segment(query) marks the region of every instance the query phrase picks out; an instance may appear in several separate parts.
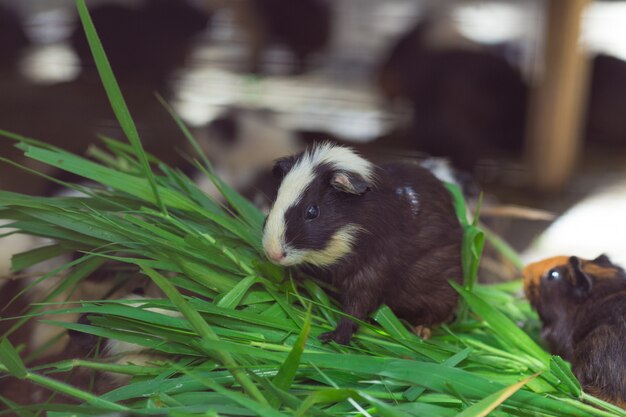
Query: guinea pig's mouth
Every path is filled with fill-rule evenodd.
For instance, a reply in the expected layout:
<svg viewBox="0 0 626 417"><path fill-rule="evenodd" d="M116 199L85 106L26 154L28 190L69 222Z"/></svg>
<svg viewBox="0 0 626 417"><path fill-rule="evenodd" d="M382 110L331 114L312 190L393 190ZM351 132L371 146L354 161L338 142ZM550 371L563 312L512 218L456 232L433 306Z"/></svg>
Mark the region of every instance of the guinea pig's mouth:
<svg viewBox="0 0 626 417"><path fill-rule="evenodd" d="M287 266L292 265L289 249L280 244L276 244L268 243L264 242L264 251L267 258L273 263L278 265Z"/></svg>
<svg viewBox="0 0 626 417"><path fill-rule="evenodd" d="M295 265L299 263L297 260L291 259L290 257L287 257L283 258L280 262L276 263L282 266L286 266L286 267Z"/></svg>
<svg viewBox="0 0 626 417"><path fill-rule="evenodd" d="M286 267L297 265L303 263L306 258L306 251L300 250L293 248L288 245L264 245L264 251L267 258L274 264Z"/></svg>
<svg viewBox="0 0 626 417"><path fill-rule="evenodd" d="M293 256L287 253L283 253L282 255L271 254L266 251L266 255L269 260L273 263L277 265L286 266L292 266L301 263L297 256Z"/></svg>

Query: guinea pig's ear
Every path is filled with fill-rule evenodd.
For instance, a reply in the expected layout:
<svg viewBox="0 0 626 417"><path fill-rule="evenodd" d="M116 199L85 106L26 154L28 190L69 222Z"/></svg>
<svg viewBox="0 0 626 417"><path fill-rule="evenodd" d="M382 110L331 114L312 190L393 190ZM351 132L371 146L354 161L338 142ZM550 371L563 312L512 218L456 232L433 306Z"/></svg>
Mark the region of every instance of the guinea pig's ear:
<svg viewBox="0 0 626 417"><path fill-rule="evenodd" d="M291 169L295 163L295 157L289 156L277 160L272 170L273 175L280 179L284 178Z"/></svg>
<svg viewBox="0 0 626 417"><path fill-rule="evenodd" d="M590 262L592 262L601 266L607 267L611 267L614 266L610 259L609 258L606 254L602 254L599 256Z"/></svg>
<svg viewBox="0 0 626 417"><path fill-rule="evenodd" d="M357 195L361 195L369 191L370 187L367 181L360 175L343 171L338 171L333 174L330 182L332 187L340 191Z"/></svg>
<svg viewBox="0 0 626 417"><path fill-rule="evenodd" d="M581 295L589 292L592 288L593 282L591 277L583 271L580 258L573 256L572 255L569 259L570 266L572 267L575 282L574 284L576 289Z"/></svg>

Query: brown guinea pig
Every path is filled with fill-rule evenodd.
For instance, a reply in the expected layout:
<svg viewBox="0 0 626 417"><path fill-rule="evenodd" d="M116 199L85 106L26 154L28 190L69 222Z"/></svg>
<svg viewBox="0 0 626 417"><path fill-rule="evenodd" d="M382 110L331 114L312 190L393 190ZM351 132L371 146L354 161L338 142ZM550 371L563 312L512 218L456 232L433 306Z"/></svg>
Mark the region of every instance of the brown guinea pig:
<svg viewBox="0 0 626 417"><path fill-rule="evenodd" d="M626 313L626 274L622 268L613 264L606 255L602 255L593 260L586 260L576 257L560 256L546 259L526 266L523 271L525 292L532 306L536 309L543 324L542 336L552 352L571 362L573 371L587 392L626 409Z"/></svg>

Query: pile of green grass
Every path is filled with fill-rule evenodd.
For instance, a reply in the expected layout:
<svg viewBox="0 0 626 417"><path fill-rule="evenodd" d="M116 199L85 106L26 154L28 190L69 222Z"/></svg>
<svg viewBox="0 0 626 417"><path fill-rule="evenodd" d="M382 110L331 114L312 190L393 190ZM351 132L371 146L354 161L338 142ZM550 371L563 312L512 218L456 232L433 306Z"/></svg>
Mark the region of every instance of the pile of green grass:
<svg viewBox="0 0 626 417"><path fill-rule="evenodd" d="M263 214L212 174L208 162L201 157L197 164L218 186L228 202L228 209L205 196L186 175L164 166L144 151L82 0L76 2L108 95L131 145L106 138L106 150L94 152L95 162L5 131L30 158L81 176L97 184L89 187L66 185L82 191L86 196L41 198L0 191L0 218L15 220L11 225L23 233L55 239L53 244L16 256L12 262L16 271L76 250L85 255L65 267L67 276L43 303L78 283L106 261L111 259L135 265L161 288L168 298L150 301L139 307L121 299L83 302L60 311L46 313L36 304L26 317L42 316L61 327L141 345L161 353L169 359L144 366L107 364L105 360L63 361L29 369L6 338L0 339L0 384L10 374L82 401L82 405L57 406L52 400L22 407L0 398L11 411L28 417L41 410L54 417L127 412L131 414L187 416L405 416L536 416L626 416L626 412L584 393L566 363L543 350L522 328L537 329L537 322L526 302L518 297L520 282L488 286L475 284L484 236L476 224L467 222L463 199L457 189L451 188L465 232L463 248L464 286L455 286L462 298L456 323L436 329L429 342L418 338L383 305L360 329L349 347L318 342L317 335L333 329L341 314L338 304L313 279L292 277L266 261L260 243ZM50 378L51 374L76 368L106 369L133 377L129 384L99 397ZM54 315L67 312L87 313L93 318L90 325L54 321ZM161 313L153 307L182 312L181 318ZM194 143L182 123L182 132Z"/></svg>

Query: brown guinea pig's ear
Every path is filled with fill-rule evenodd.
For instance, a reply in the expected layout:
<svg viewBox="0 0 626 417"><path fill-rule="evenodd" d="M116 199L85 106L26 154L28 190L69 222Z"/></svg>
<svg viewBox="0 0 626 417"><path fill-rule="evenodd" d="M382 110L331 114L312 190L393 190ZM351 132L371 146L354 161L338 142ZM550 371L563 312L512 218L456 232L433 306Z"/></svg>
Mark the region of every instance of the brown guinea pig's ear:
<svg viewBox="0 0 626 417"><path fill-rule="evenodd" d="M592 262L601 266L607 267L611 267L614 266L609 257L605 254L601 254L601 255L591 261Z"/></svg>
<svg viewBox="0 0 626 417"><path fill-rule="evenodd" d="M570 267L572 267L575 283L574 283L576 290L582 294L588 293L592 288L593 282L591 277L583 271L580 258L573 256L569 258Z"/></svg>
<svg viewBox="0 0 626 417"><path fill-rule="evenodd" d="M346 172L342 171L334 172L330 182L333 187L338 190L348 193L357 195L361 195L365 193L370 189L369 185L365 179L360 175L353 173Z"/></svg>
<svg viewBox="0 0 626 417"><path fill-rule="evenodd" d="M289 156L277 160L272 170L273 175L279 178L283 179L292 168L295 163L295 157Z"/></svg>

